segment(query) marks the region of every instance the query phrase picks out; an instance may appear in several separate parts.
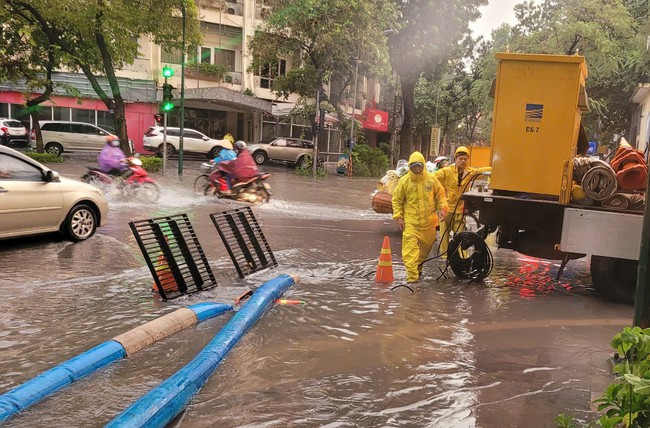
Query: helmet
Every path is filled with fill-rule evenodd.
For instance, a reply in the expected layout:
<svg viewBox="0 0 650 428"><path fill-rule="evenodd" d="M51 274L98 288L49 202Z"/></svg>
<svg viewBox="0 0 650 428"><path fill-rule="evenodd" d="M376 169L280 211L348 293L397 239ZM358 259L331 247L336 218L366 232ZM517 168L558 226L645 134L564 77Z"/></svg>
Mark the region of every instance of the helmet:
<svg viewBox="0 0 650 428"><path fill-rule="evenodd" d="M448 158L444 156L438 156L434 161L433 163L436 164L443 161L448 161Z"/></svg>
<svg viewBox="0 0 650 428"><path fill-rule="evenodd" d="M244 141L240 140L239 140L234 143L234 147L235 151L239 152L247 147L247 145Z"/></svg>
<svg viewBox="0 0 650 428"><path fill-rule="evenodd" d="M469 156L469 151L466 146L461 146L457 148L455 152L454 157L456 157L462 154Z"/></svg>

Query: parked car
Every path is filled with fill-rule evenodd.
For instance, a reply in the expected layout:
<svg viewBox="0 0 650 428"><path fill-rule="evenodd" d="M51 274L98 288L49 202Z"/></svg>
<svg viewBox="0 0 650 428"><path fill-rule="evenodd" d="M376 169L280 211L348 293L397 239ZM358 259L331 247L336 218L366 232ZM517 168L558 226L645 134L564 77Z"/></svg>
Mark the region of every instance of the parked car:
<svg viewBox="0 0 650 428"><path fill-rule="evenodd" d="M219 149L215 148L219 145L225 145L225 147L232 147L232 144L227 140L221 140L213 139L196 130L184 128L183 133L183 153L194 153L203 154L210 158L215 158ZM143 145L146 150L156 153L159 157L163 155L163 132L164 128L159 126L149 127L149 130L144 134ZM167 157L170 157L179 151L180 139L180 128L172 127L167 127Z"/></svg>
<svg viewBox="0 0 650 428"><path fill-rule="evenodd" d="M307 166L311 161L313 154L314 147L313 142L296 138L282 137L270 137L257 143L249 144L248 148L257 164L262 164L268 161L276 161L296 164L296 166L303 167Z"/></svg>
<svg viewBox="0 0 650 428"><path fill-rule="evenodd" d="M74 152L78 151L93 152L100 152L106 143L106 137L112 134L101 128L91 124L79 122L57 121L39 121L42 135L45 152L58 156L65 152ZM32 130L32 148L36 149L36 135L35 130Z"/></svg>
<svg viewBox="0 0 650 428"><path fill-rule="evenodd" d="M5 146L22 147L26 148L29 144L29 134L27 128L25 128L21 122L15 119L4 118L0 118L0 143Z"/></svg>
<svg viewBox="0 0 650 428"><path fill-rule="evenodd" d="M59 231L70 241L80 241L91 237L95 232L97 227L105 224L108 211L108 203L101 190L91 185L72 179L65 178L36 161L13 149L0 146L0 239L20 237Z"/></svg>

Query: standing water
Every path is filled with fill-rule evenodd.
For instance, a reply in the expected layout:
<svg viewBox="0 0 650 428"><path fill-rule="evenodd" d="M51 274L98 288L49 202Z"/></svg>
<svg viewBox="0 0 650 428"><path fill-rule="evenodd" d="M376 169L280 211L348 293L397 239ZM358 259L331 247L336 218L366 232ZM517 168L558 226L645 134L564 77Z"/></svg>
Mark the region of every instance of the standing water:
<svg viewBox="0 0 650 428"><path fill-rule="evenodd" d="M0 283L0 394L50 368L115 336L179 308L208 300L232 304L235 297L282 273L297 273L302 280L288 291L286 298L306 301L304 305L274 305L232 350L172 427L397 426L463 427L552 426L555 415L566 412L584 420L594 416L589 402L610 382L605 365L611 337L632 320L632 308L602 301L591 293L587 261L572 261L560 280L554 280L559 264L493 249L496 266L491 276L479 284L458 280L433 260L425 265L424 279L412 291L400 286L406 278L401 259L401 238L389 215L375 214L370 208L370 196L377 180L330 177L323 179L296 177L284 168L271 168L272 200L253 209L280 266L240 280L208 215L242 205L192 194L191 188L200 162L188 163L182 180L170 172L160 180L162 195L155 207L134 201L111 200L108 225L87 241L74 244L47 237L2 242L0 252L3 273ZM189 362L232 316L232 312L181 331L63 389L6 422L6 427L101 427L144 394ZM128 221L180 213L188 213L220 286L215 289L164 303L151 293L152 279L128 226ZM396 282L390 286L373 283L382 240L390 236Z"/></svg>

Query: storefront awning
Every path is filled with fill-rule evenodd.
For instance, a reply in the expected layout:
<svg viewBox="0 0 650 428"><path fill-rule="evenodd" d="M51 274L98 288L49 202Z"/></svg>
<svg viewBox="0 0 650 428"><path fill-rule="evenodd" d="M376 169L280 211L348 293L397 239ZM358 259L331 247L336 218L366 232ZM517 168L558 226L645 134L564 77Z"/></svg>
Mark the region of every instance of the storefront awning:
<svg viewBox="0 0 650 428"><path fill-rule="evenodd" d="M185 100L192 102L207 103L226 108L242 112L249 111L268 113L272 113L272 103L262 99L245 95L239 92L225 88L217 87L209 87L207 88L191 88L185 90Z"/></svg>

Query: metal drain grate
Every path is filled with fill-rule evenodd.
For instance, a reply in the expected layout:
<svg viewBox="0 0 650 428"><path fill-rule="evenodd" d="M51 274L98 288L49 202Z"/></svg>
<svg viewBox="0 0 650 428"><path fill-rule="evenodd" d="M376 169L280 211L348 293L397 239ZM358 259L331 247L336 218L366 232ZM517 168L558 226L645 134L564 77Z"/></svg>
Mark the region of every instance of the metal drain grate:
<svg viewBox="0 0 650 428"><path fill-rule="evenodd" d="M216 280L194 230L186 214L177 215L130 222L129 225L143 254L154 279L156 287L162 298L167 300L218 286Z"/></svg>
<svg viewBox="0 0 650 428"><path fill-rule="evenodd" d="M209 214L234 264L240 278L262 270L268 268L277 266L277 262L265 237L250 207L246 207L217 213Z"/></svg>

